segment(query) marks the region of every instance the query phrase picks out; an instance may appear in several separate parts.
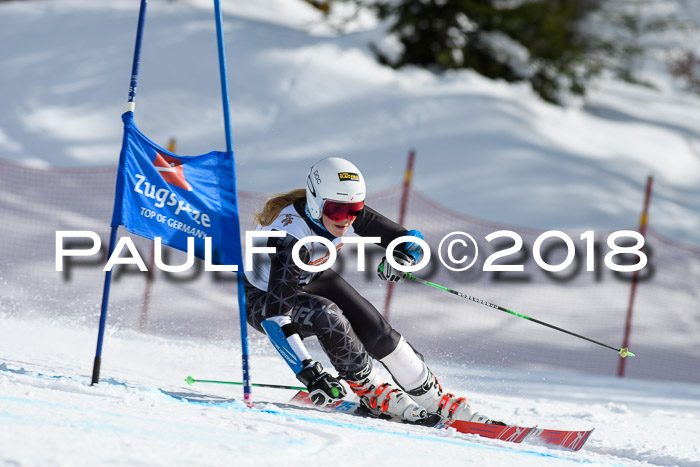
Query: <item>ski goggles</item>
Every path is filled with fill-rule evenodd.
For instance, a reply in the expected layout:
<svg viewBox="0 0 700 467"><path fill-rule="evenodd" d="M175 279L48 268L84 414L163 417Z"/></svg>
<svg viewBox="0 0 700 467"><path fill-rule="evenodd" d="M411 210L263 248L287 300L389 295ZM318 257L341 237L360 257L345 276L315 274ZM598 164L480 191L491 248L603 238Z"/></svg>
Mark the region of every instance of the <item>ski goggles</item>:
<svg viewBox="0 0 700 467"><path fill-rule="evenodd" d="M344 203L327 200L323 206L323 215L333 221L338 222L349 219L352 223L361 212L364 206L364 202L363 201L351 203Z"/></svg>

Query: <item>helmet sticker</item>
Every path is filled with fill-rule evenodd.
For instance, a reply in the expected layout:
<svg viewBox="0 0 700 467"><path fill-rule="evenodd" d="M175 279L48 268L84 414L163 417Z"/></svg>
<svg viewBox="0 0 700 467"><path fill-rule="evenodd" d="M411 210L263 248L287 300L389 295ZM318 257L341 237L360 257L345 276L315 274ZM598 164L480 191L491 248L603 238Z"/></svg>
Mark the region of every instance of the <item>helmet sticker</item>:
<svg viewBox="0 0 700 467"><path fill-rule="evenodd" d="M358 181L359 183L360 179L359 174L350 172L339 172L338 175L340 181Z"/></svg>

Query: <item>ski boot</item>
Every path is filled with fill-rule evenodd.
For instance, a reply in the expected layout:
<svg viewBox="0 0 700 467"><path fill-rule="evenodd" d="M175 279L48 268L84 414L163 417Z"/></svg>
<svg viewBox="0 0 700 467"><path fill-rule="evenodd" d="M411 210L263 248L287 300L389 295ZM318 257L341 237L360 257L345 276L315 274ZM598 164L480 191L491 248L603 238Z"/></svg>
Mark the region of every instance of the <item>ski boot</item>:
<svg viewBox="0 0 700 467"><path fill-rule="evenodd" d="M505 423L492 420L481 414L474 412L464 397L458 397L453 394L444 392L439 382L429 369L427 369L427 378L423 384L417 388L406 392L414 400L425 408L429 414L436 414L445 419L461 420L480 423L499 425L505 425Z"/></svg>
<svg viewBox="0 0 700 467"><path fill-rule="evenodd" d="M427 417L426 409L416 404L403 390L392 384L382 380L376 371L370 359L368 359L367 364L360 370L353 372L348 372L341 375L346 381L351 389L360 399L361 404L372 416L384 418L394 418L413 423L423 420Z"/></svg>

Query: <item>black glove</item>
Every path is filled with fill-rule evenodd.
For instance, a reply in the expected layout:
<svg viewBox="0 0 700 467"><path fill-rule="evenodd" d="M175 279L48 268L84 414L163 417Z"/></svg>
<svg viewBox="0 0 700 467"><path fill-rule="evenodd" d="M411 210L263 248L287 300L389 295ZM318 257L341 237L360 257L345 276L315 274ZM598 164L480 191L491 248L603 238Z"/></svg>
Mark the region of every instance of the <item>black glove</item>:
<svg viewBox="0 0 700 467"><path fill-rule="evenodd" d="M322 365L318 362L310 362L301 372L296 375L297 379L307 386L310 398L315 405L323 407L332 403L345 397L346 391L344 387L338 379L323 371Z"/></svg>
<svg viewBox="0 0 700 467"><path fill-rule="evenodd" d="M401 282L407 278L408 273L399 270L390 265L386 257L384 257L378 267L378 275L380 279L395 282ZM393 253L393 257L396 263L403 266L411 266L415 264L415 260L410 256L400 251L394 250Z"/></svg>

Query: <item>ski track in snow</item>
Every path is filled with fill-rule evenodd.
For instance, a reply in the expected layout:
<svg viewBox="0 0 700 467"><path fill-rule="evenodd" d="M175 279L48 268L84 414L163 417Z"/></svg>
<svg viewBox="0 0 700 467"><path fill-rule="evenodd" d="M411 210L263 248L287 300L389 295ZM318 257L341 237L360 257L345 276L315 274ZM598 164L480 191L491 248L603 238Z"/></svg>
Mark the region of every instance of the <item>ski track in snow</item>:
<svg viewBox="0 0 700 467"><path fill-rule="evenodd" d="M205 377L224 374L214 355L235 360L237 351L204 341L187 341L111 329L108 342L112 351L105 351L100 384L90 387L90 355L84 355L84 341L94 341L96 329L72 328L56 320L29 321L5 317L0 333L0 425L4 434L0 439L0 464L13 465L224 465L235 461L236 465L308 465L309 459L331 459L338 465L365 465L380 459L386 465L569 465L576 462L593 465L699 465L700 407L697 384L634 381L574 374L567 376L519 370L477 369L471 370L486 376L477 392L455 381L453 375L461 372L438 365L434 367L454 389L468 395L473 405L507 420L550 428L575 429L596 428L583 450L575 452L528 442L519 445L441 430L275 405L291 398L290 391L254 390L255 409L249 409L242 403L240 387L199 383L188 387L183 378L200 370ZM261 352L252 358L252 369L257 381L280 382L278 376L289 372L272 352ZM164 394L161 390L198 392L234 399L224 403L186 402ZM170 362L161 366L129 356L168 352ZM38 339L33 347L28 347L25 333L29 328ZM52 347L62 346L62 360L52 358ZM513 388L506 378L516 381L517 392L502 392L501 387Z"/></svg>
<svg viewBox="0 0 700 467"><path fill-rule="evenodd" d="M13 380L25 397L0 396L3 403L19 409L17 413L3 414L2 418L20 427L39 426L112 436L127 435L154 441L180 442L213 444L224 443L235 433L236 443L245 443L250 447L263 449L274 444L278 456L280 447L303 446L309 453L350 448L342 432L349 431L357 432L354 436L372 435L431 444L442 444L502 453L511 456L524 455L570 461L565 457L552 453L535 451L528 447L500 447L496 442L480 438L474 443L456 437L474 438L468 435L435 432L426 428L402 426L393 430L391 422L361 420L350 415L288 410L277 409L273 404L267 404L259 409L248 409L240 400L221 404L183 402L161 393L156 388L134 387L112 380L103 380L98 388L91 388L87 377L82 380L60 376L51 376L21 368L17 370L2 364L0 370L14 375ZM173 426L169 414L182 410L204 416L215 425L192 422ZM159 417L125 413L122 405L139 411L158 407ZM71 395L87 396L91 399L99 397L98 408L86 406L75 400ZM21 415L38 409L51 417L38 419L31 415ZM56 390L64 394L59 397L62 402L52 402L47 395L54 395Z"/></svg>

